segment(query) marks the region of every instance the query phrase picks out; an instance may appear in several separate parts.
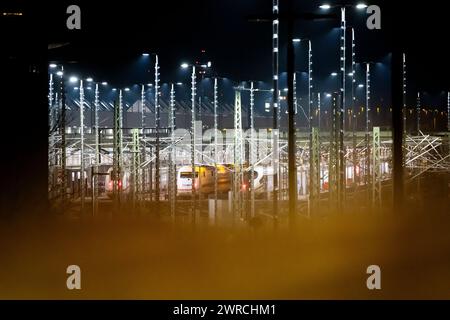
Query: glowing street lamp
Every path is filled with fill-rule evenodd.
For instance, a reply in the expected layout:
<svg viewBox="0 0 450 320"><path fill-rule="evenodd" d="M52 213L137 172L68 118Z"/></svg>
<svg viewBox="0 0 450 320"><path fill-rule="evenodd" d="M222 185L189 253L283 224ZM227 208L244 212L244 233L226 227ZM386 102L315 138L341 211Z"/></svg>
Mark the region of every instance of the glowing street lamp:
<svg viewBox="0 0 450 320"><path fill-rule="evenodd" d="M327 10L331 8L331 5L327 4L324 4L320 6L320 9Z"/></svg>

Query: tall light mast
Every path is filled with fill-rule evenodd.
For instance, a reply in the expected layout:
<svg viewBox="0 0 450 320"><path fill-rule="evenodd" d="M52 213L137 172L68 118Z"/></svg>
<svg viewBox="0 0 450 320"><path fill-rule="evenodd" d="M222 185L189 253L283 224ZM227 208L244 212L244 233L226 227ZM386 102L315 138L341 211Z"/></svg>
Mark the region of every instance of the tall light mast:
<svg viewBox="0 0 450 320"><path fill-rule="evenodd" d="M156 136L156 140L155 157L156 155L155 164L155 193L156 203L158 206L160 199L160 131L159 133L160 127L160 116L159 93L159 66L158 55L155 55L155 94L154 98L155 104L155 122Z"/></svg>
<svg viewBox="0 0 450 320"><path fill-rule="evenodd" d="M272 22L273 24L272 44L273 72L273 129L272 133L273 137L273 155L272 159L273 165L273 215L276 220L278 216L278 169L279 158L278 145L278 126L279 108L279 86L278 82L279 68L279 52L278 54L279 46L279 0L273 0L273 12L274 18Z"/></svg>
<svg viewBox="0 0 450 320"><path fill-rule="evenodd" d="M84 95L83 80L80 80L79 96L80 110L80 165L81 193L81 212L83 213L84 211L85 193L85 175L84 170L85 172L84 150Z"/></svg>

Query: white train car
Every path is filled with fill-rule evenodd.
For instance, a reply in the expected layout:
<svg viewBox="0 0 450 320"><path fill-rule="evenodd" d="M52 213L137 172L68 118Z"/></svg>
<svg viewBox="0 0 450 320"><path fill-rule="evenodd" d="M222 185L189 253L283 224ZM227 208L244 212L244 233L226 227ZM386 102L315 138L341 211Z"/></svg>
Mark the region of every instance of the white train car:
<svg viewBox="0 0 450 320"><path fill-rule="evenodd" d="M214 192L214 183L215 179L214 174L217 174L218 182L218 193L226 193L231 190L232 186L234 166L231 164L218 164L216 170L214 166L204 165L195 166L195 179L194 181L196 190L202 194L210 194ZM254 176L253 174L255 192L260 193L272 190L271 189L273 176L273 171L271 167L256 166L254 169ZM178 169L177 176L177 193L179 196L190 195L192 191L192 166L183 166ZM243 189L248 190L250 186L250 170L246 167L244 174L244 182Z"/></svg>
<svg viewBox="0 0 450 320"><path fill-rule="evenodd" d="M218 182L218 192L223 193L228 192L231 188L231 183L232 169L227 165L218 165L216 170L214 166L204 165L199 165L195 167L195 173L194 186L197 191L202 194L209 194L214 192L215 174L217 174ZM178 169L177 176L177 194L181 196L191 194L192 190L192 166L183 166Z"/></svg>

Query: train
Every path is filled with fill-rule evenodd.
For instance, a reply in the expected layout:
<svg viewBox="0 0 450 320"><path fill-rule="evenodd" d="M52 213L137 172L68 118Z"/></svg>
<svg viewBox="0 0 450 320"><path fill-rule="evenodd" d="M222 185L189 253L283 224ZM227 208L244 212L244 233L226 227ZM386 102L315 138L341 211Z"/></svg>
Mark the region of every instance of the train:
<svg viewBox="0 0 450 320"><path fill-rule="evenodd" d="M198 193L207 195L215 192L215 179L214 175L217 174L217 189L218 193L226 193L232 189L234 165L230 164L218 164L217 166L205 165L201 165L195 166L195 173L194 186ZM192 190L192 166L181 166L177 172L177 194L181 196L184 195L191 194ZM271 167L255 166L253 175L254 191L263 191L268 181L268 176L273 175ZM243 191L249 190L251 183L251 169L244 167L244 177L241 187Z"/></svg>
<svg viewBox="0 0 450 320"><path fill-rule="evenodd" d="M196 192L204 196L207 196L215 193L215 176L217 173L217 192L220 194L225 194L232 190L233 182L233 174L235 169L233 164L223 163L216 166L212 165L199 164L195 166L195 178L194 180ZM256 165L253 170L253 183L254 190L257 195L267 194L273 191L273 166ZM177 196L181 198L192 195L192 167L188 165L177 167L176 178L176 189ZM98 171L103 173L98 176L99 194L112 197L113 193L114 183L112 179L112 174L113 168L109 165L103 165ZM68 184L68 193L75 196L80 193L80 173L78 169L67 170ZM306 168L298 168L297 173L297 190L299 195L306 195L309 182ZM131 192L132 175L126 170L117 184L118 189L125 194ZM249 166L243 166L243 179L241 187L242 191L246 191L250 190L251 182L251 171ZM160 183L161 194L168 194L168 173L167 168L161 168ZM328 170L325 168L321 170L321 190L327 191L329 187L328 178ZM90 171L86 171L86 182L85 187L86 194L92 193L91 184L92 184ZM381 174L386 177L390 175L390 170L388 162L382 162L381 167ZM351 185L353 178L353 166L347 166L346 174L347 178L347 185ZM361 175L359 166L356 171L357 176ZM148 188L145 193L149 192ZM153 191L155 186L153 183Z"/></svg>

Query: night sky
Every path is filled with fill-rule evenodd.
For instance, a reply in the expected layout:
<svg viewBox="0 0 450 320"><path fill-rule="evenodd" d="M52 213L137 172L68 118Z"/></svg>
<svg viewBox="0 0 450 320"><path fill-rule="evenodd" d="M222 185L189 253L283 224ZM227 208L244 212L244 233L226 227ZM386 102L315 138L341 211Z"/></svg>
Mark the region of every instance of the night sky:
<svg viewBox="0 0 450 320"><path fill-rule="evenodd" d="M201 49L206 50L205 58L213 61L213 72L217 75L228 77L235 80L260 80L269 82L271 78L271 23L249 23L248 17L255 14L264 16L271 13L271 0L249 0L243 1L221 0L173 1L142 1L131 0L124 2L98 1L78 1L82 11L82 31L66 31L65 26L65 0L47 12L49 42L70 42L69 46L49 51L49 59L59 61L74 61L73 68L84 74L93 74L98 78L105 79L118 86L123 86L151 81L154 75L146 73L139 61L141 52L157 52L160 56L162 82L183 80L185 76L179 68L181 62L199 59ZM450 87L449 74L450 69L449 50L445 43L448 34L447 11L442 8L443 1L428 1L422 5L408 1L395 1L395 7L388 1L374 1L382 8L382 31L370 31L365 26L366 13L351 9L347 10L348 25L356 29L357 50L356 57L358 62L372 61L384 63L373 70L374 85L381 96L389 96L389 64L390 40L403 43L408 58L408 75L412 104L416 90L427 92L429 97L436 96ZM314 77L321 83L326 80L330 73L338 69L338 59L339 21L301 21L296 23L295 36L312 38L313 49ZM318 7L323 1L294 1L296 12L322 12ZM281 23L280 72L285 71L285 24ZM305 48L297 51L297 70L306 72L306 52ZM280 6L282 13L284 1L280 0Z"/></svg>
<svg viewBox="0 0 450 320"><path fill-rule="evenodd" d="M247 0L145 1L129 0L125 2L105 1L68 1L64 0L51 5L31 2L15 1L1 4L5 8L18 8L26 13L24 17L16 19L2 19L3 38L12 38L18 50L28 45L21 43L24 38L44 44L53 43L70 43L64 47L48 51L48 61L72 62L70 68L78 73L92 75L120 86L149 82L153 78L138 62L141 52L157 52L160 56L162 82L179 81L185 78L179 67L181 62L199 59L201 50L206 50L205 59L212 60L214 74L237 80L259 80L271 82L271 24L248 22L249 15L270 15L272 0ZM347 9L347 25L355 27L357 46L356 58L358 62L372 61L384 63L382 70L374 69L374 84L383 97L389 96L389 85L385 80L389 78L389 56L391 39L406 49L408 62L408 76L412 105L414 101L414 92L421 90L430 96L436 96L449 89L450 53L445 43L448 37L448 18L450 11L445 8L445 1L432 0L422 3L403 1L374 1L365 3L380 5L382 12L382 31L370 31L365 26L366 14L355 9ZM300 21L295 24L295 36L311 38L313 43L314 78L319 81L319 89L331 72L338 69L338 59L339 21L323 21L310 22ZM78 4L81 9L82 31L70 31L66 29L66 7L71 4ZM318 6L324 2L320 0L294 1L295 12L323 13ZM285 23L281 23L280 46L280 72L285 71ZM296 70L306 71L306 48L297 50ZM280 0L280 11L286 12L285 0ZM19 29L25 34L18 38ZM336 1L327 1L332 4L343 3ZM8 32L11 28L17 29L14 33ZM358 1L346 1L354 4Z"/></svg>

